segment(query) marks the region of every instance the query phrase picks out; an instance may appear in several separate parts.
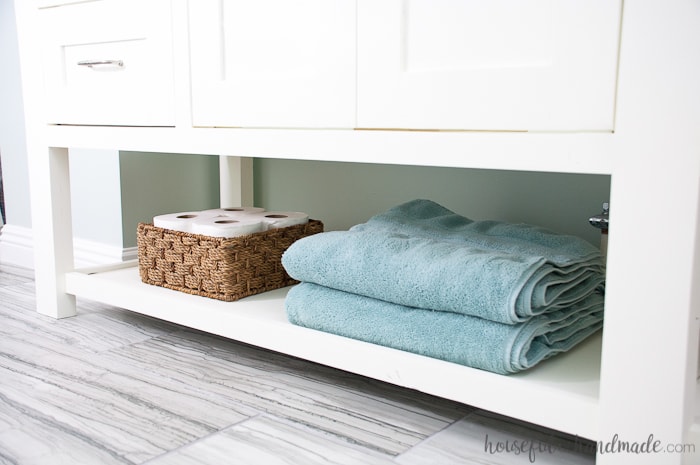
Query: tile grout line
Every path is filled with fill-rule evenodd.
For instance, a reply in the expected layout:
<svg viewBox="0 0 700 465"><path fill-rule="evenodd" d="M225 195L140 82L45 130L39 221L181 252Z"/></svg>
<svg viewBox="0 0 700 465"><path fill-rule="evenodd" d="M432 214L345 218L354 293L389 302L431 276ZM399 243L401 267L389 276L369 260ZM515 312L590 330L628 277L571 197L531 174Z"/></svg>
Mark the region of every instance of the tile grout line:
<svg viewBox="0 0 700 465"><path fill-rule="evenodd" d="M166 451L159 455L150 458L143 462L141 462L137 465L146 465L156 463L156 461L161 459L178 453L185 449L204 441L227 430L247 422L265 415L265 412L258 412L254 415L240 420L222 427L219 429L197 438L194 440L170 450Z"/></svg>
<svg viewBox="0 0 700 465"><path fill-rule="evenodd" d="M403 456L421 446L443 432L457 424L463 421L468 421L469 418L477 412L482 410L476 407L470 407L473 409L469 413L447 424L439 430L424 438L417 443L407 449L394 457L393 461L398 463L398 462Z"/></svg>

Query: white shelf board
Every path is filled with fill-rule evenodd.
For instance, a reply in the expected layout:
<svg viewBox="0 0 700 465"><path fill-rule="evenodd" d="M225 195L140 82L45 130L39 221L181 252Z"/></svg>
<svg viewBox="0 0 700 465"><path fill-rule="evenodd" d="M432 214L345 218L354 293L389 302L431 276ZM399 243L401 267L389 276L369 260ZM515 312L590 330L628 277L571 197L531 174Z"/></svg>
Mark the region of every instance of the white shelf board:
<svg viewBox="0 0 700 465"><path fill-rule="evenodd" d="M385 130L321 129L148 127L116 127L52 125L46 127L47 145L55 147L65 147L173 153L223 155L242 155L249 157L297 159L348 162L451 167L593 174L611 174L619 150L620 136L609 132L549 133L467 131L461 132Z"/></svg>
<svg viewBox="0 0 700 465"><path fill-rule="evenodd" d="M453 400L593 440L598 438L598 399L601 345L600 334L592 337L571 351L548 360L529 370L514 375L504 376L410 353L292 325L285 319L284 302L288 287L228 303L141 283L136 266L97 272L71 272L66 275L66 292L235 340Z"/></svg>

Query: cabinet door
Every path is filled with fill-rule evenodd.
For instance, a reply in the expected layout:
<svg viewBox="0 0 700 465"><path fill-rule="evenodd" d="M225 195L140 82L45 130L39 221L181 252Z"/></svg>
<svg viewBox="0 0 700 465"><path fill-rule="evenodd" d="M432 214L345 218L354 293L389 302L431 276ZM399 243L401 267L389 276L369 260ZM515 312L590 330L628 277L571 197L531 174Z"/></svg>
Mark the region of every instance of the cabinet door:
<svg viewBox="0 0 700 465"><path fill-rule="evenodd" d="M488 130L613 130L613 125L621 4L618 0L358 0L358 127Z"/></svg>
<svg viewBox="0 0 700 465"><path fill-rule="evenodd" d="M355 117L355 0L197 0L190 3L193 125L201 126L266 127L354 127Z"/></svg>
<svg viewBox="0 0 700 465"><path fill-rule="evenodd" d="M49 123L66 124L154 126L174 126L174 85L171 10L169 0L102 0L39 10L42 30L44 71L47 91L47 117Z"/></svg>

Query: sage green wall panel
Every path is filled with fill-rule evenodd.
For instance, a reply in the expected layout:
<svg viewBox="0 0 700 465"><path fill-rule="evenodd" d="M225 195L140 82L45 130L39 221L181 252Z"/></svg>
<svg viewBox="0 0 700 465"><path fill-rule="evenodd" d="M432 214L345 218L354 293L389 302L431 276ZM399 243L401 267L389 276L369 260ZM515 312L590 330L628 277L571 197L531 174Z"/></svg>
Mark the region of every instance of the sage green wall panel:
<svg viewBox="0 0 700 465"><path fill-rule="evenodd" d="M69 149L70 156L69 161L70 168L72 221L74 237L115 247L121 248L123 243L122 228L122 214L120 181L119 152L114 150Z"/></svg>
<svg viewBox="0 0 700 465"><path fill-rule="evenodd" d="M268 159L256 159L255 164L255 204L270 210L298 210L308 212L312 217L323 221L327 230L345 229L397 204L417 198L431 199L471 219L490 219L537 224L562 233L577 235L596 245L600 242L600 232L588 224L587 217L600 212L602 203L609 200L610 176L550 173L402 166Z"/></svg>
<svg viewBox="0 0 700 465"><path fill-rule="evenodd" d="M136 245L136 230L138 222L151 222L154 215L219 207L219 173L218 156L193 156L178 154L161 154L133 152L120 152L120 161L124 247L132 247Z"/></svg>

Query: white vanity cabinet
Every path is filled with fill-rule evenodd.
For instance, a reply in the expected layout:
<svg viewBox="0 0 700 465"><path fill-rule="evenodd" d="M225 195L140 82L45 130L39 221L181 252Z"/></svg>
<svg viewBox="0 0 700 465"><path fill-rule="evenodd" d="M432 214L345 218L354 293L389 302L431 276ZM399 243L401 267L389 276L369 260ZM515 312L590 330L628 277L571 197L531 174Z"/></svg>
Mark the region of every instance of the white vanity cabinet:
<svg viewBox="0 0 700 465"><path fill-rule="evenodd" d="M45 119L48 123L98 125L173 126L175 122L174 77L171 7L169 0L100 0L44 8L39 11L46 91Z"/></svg>
<svg viewBox="0 0 700 465"><path fill-rule="evenodd" d="M566 1L550 0L502 0L480 1L446 0L358 0L358 127L471 130L613 130L621 7L621 0Z"/></svg>
<svg viewBox="0 0 700 465"><path fill-rule="evenodd" d="M75 315L75 296L92 299L261 347L454 400L607 444L614 440L643 443L652 435L666 447L693 442L700 449L700 388L696 379L700 326L700 90L700 3L696 0L641 1L548 1L462 0L258 0L193 0L91 1L39 10L33 2L15 0L21 52L32 210L38 312L55 317ZM68 147L200 154L610 175L612 216L608 253L603 335L520 374L505 376L290 325L283 312L286 288L228 303L143 284L134 262L88 270L73 269ZM121 54L93 54L92 46L141 44L172 29L172 41L158 41L143 63L158 68L123 85L117 77L132 66ZM667 452L652 454L598 453L597 465L672 465L700 463L695 455ZM77 59L124 59L124 70L83 69L87 83L66 87L67 66ZM35 41L46 18L53 18L51 33L60 47L42 59ZM250 192L250 175L242 163L228 163L229 189ZM70 12L108 6L125 24L95 13L101 24ZM73 55L73 45L82 43L90 53ZM152 20L131 17L134 7ZM56 60L62 53L72 60Z"/></svg>
<svg viewBox="0 0 700 465"><path fill-rule="evenodd" d="M353 127L355 115L355 0L201 0L189 4L192 90L192 121L194 126L239 127L309 127L314 128Z"/></svg>
<svg viewBox="0 0 700 465"><path fill-rule="evenodd" d="M566 130L613 131L621 7L621 0L570 1L540 0L496 0L487 2L455 0L307 0L291 2L280 0L205 0L189 4L193 126L236 127L382 128L472 130Z"/></svg>

